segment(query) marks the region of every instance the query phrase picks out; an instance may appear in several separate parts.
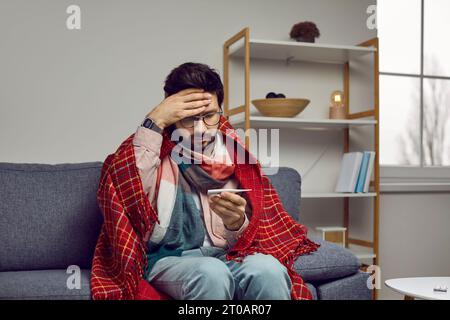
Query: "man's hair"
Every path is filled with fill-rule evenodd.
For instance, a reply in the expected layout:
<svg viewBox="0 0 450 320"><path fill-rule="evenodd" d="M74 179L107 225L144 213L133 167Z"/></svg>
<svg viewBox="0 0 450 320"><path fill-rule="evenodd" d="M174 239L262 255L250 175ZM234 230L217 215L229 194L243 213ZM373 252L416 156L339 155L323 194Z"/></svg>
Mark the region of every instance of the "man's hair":
<svg viewBox="0 0 450 320"><path fill-rule="evenodd" d="M171 71L165 81L164 89L166 97L188 88L199 88L211 93L215 93L217 96L219 107L223 106L222 105L224 93L223 85L219 75L216 70L209 67L207 64L188 62L180 65Z"/></svg>

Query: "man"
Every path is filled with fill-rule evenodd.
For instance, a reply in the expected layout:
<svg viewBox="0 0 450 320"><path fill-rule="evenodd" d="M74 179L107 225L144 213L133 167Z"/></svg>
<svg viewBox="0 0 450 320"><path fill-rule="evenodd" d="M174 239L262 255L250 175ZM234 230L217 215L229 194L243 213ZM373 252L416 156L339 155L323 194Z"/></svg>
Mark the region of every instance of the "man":
<svg viewBox="0 0 450 320"><path fill-rule="evenodd" d="M140 182L138 189L144 193L149 206L157 217L152 225L142 236L141 242L145 244L145 268L143 276L153 287L175 299L275 299L310 298L310 294L299 276L292 271L292 262L295 257L315 250L318 245L306 238L306 229L292 220L284 210L267 178L262 176L256 164L250 165L237 163L223 128L229 124L222 115L223 86L218 74L206 65L195 63L185 63L174 69L167 78L164 86L165 99L148 113L132 137L134 160ZM233 188L245 188L246 174L257 177L259 182L252 185L252 191L245 193L222 192L215 196L207 196L208 189ZM100 287L100 267L102 263L98 262L99 268L93 268L93 286ZM106 191L99 192L98 197L101 204L113 197ZM168 152L169 138L180 142ZM103 242L102 236L95 255L99 257ZM108 213L108 206L103 206L103 211ZM110 187L100 189L109 191ZM116 183L118 189L122 183Z"/></svg>

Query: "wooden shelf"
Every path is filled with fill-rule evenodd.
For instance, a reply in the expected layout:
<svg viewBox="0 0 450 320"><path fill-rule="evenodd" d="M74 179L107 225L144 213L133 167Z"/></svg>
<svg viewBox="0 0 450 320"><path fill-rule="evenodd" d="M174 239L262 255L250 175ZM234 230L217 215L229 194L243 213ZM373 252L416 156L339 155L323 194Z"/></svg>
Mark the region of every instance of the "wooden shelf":
<svg viewBox="0 0 450 320"><path fill-rule="evenodd" d="M306 192L301 194L301 198L303 199L308 198L308 199L315 198L344 198L349 197L355 198L372 197L376 197L377 194L375 192L361 193L347 193L327 192Z"/></svg>
<svg viewBox="0 0 450 320"><path fill-rule="evenodd" d="M316 227L316 230L325 232L340 231L346 231L346 229L345 227L331 226L319 226L321 227Z"/></svg>
<svg viewBox="0 0 450 320"><path fill-rule="evenodd" d="M362 246L353 244L349 244L347 249L351 251L359 260L366 259L372 259L376 258L376 254L374 253L372 248Z"/></svg>
<svg viewBox="0 0 450 320"><path fill-rule="evenodd" d="M250 115L251 127L282 128L314 129L330 130L331 129L344 129L353 126L361 126L374 125L378 122L376 120L368 119L369 120L361 119L309 119L294 117L292 118L276 117L254 116ZM245 124L243 119L238 119L232 123L236 127L241 127Z"/></svg>
<svg viewBox="0 0 450 320"><path fill-rule="evenodd" d="M343 64L352 59L371 53L376 52L376 48L359 46L323 44L317 43L310 43L291 41L279 41L256 39L249 38L250 52L250 58L295 61L301 61L336 64ZM241 57L245 57L245 46L243 42L236 43L235 47L230 48L230 56Z"/></svg>

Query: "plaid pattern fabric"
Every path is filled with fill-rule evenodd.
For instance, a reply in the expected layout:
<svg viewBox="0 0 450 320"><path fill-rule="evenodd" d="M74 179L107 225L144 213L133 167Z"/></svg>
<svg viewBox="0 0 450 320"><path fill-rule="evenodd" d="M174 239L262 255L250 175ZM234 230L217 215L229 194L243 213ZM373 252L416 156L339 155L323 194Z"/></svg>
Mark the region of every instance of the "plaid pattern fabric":
<svg viewBox="0 0 450 320"><path fill-rule="evenodd" d="M143 239L147 231L151 233L158 217L143 190L135 161L132 141L134 133L122 143L114 154L110 154L104 162L97 194L97 199L104 217L104 221L94 253L91 280L91 293L93 299L143 299L142 287L143 275L147 264L146 255L146 245ZM247 194L253 209L250 223L227 255L227 259L241 261L247 255L257 252L274 256L287 268L293 284L291 294L292 300L312 299L311 294L301 278L293 269L293 262L300 255L316 251L319 245L308 239L306 227L295 221L285 210L269 179L263 172L259 163L253 164L247 160L245 164L236 163L235 177L239 182L241 188L253 189ZM225 117L220 117L219 130L235 141L237 145L245 149L244 145L233 131L233 128ZM168 155L176 144L170 140L169 132L164 131L160 155L161 160ZM253 157L249 152L245 151L248 159ZM237 159L237 148L234 159Z"/></svg>

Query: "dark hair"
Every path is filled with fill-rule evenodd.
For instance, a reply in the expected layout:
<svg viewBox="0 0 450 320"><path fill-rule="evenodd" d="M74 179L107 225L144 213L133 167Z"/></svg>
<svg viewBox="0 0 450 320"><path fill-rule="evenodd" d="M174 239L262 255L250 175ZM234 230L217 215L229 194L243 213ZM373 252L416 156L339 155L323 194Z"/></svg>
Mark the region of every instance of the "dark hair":
<svg viewBox="0 0 450 320"><path fill-rule="evenodd" d="M217 96L219 107L223 106L222 105L224 93L223 89L223 85L219 75L216 70L209 67L207 64L188 62L180 65L171 71L165 81L164 89L166 97L188 88L199 88L211 93L215 93Z"/></svg>

